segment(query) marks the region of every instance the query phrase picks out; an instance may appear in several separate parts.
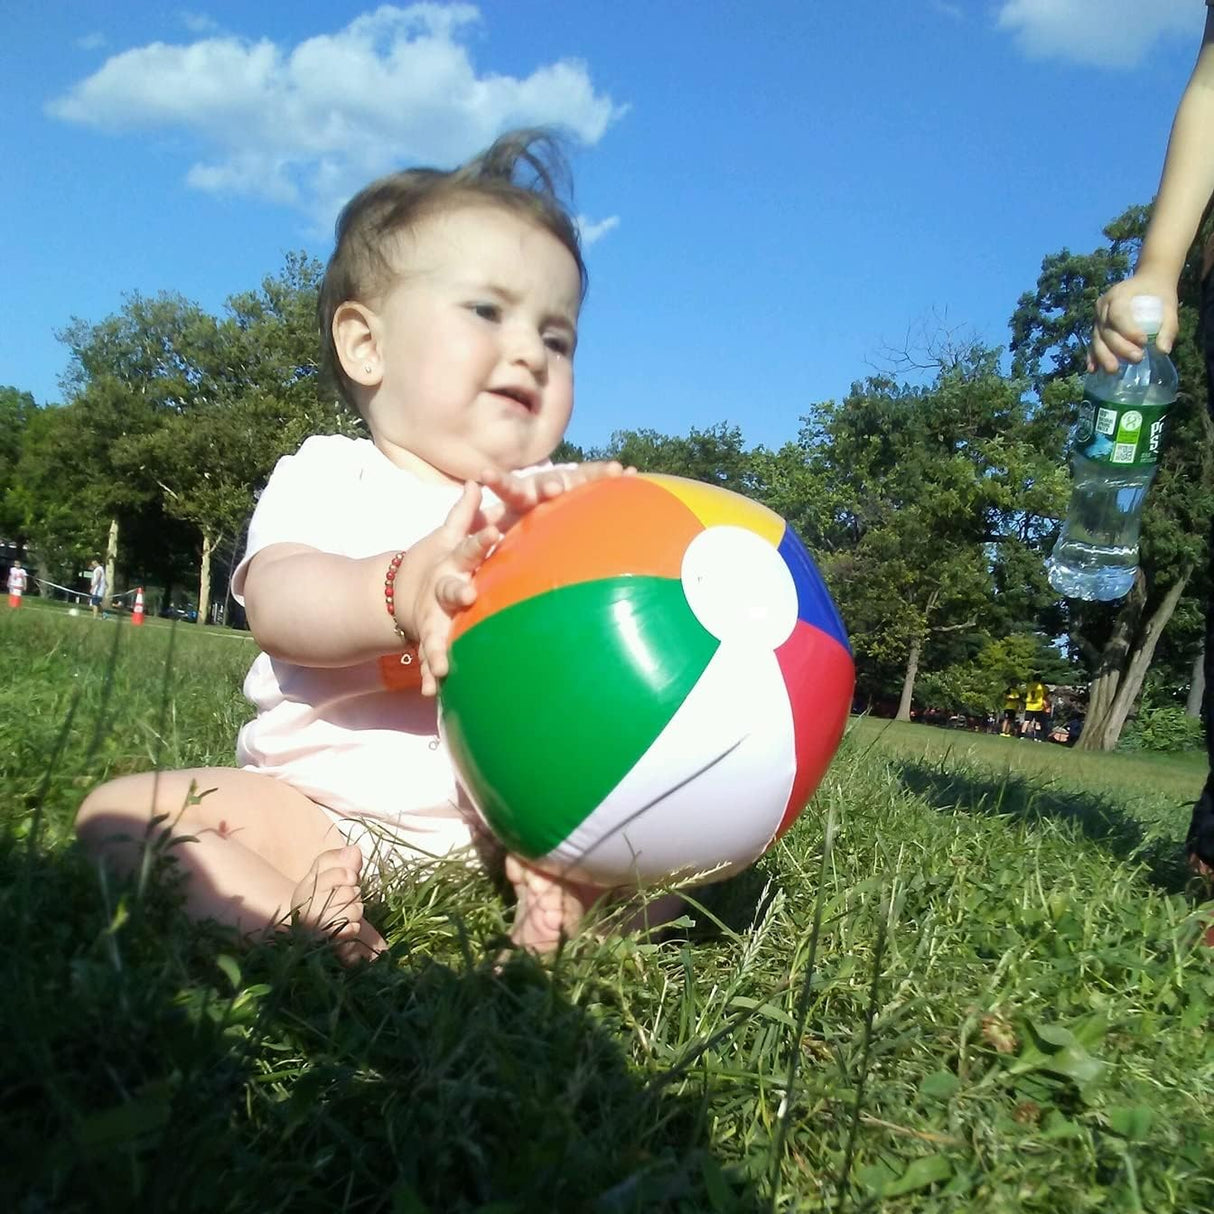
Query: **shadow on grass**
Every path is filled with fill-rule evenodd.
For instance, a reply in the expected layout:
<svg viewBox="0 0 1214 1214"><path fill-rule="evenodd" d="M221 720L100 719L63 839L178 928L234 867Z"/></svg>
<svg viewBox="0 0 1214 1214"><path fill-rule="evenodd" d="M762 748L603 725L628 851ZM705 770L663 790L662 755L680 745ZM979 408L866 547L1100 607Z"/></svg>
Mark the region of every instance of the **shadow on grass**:
<svg viewBox="0 0 1214 1214"><path fill-rule="evenodd" d="M729 933L743 935L765 915L780 886L761 860L722 882L690 890L689 894L711 914L713 918L691 911L696 925L686 933L690 942L699 945L721 940Z"/></svg>
<svg viewBox="0 0 1214 1214"><path fill-rule="evenodd" d="M1180 893L1192 889L1192 877L1186 865L1182 842L1183 826L1174 838L1145 830L1142 823L1111 800L1099 794L1043 787L1019 775L986 776L905 760L893 760L893 766L906 788L937 808L1010 817L1027 822L1054 820L1066 823L1121 860L1143 864L1147 879L1166 893Z"/></svg>
<svg viewBox="0 0 1214 1214"><path fill-rule="evenodd" d="M0 1056L0 1204L7 1210L148 1210L625 1211L722 1209L756 1213L766 1207L746 1177L717 1162L711 1149L707 1090L689 1098L648 1090L608 1025L566 996L561 979L528 958L515 958L498 974L487 957L454 962L412 957L399 945L389 960L342 972L325 946L293 937L247 951L231 950L222 936L185 923L168 882L156 881L139 896L129 885L98 893L97 876L74 848L42 854L5 831L0 843L0 908L8 928L0 944L0 1021L6 1025L6 1048Z"/></svg>

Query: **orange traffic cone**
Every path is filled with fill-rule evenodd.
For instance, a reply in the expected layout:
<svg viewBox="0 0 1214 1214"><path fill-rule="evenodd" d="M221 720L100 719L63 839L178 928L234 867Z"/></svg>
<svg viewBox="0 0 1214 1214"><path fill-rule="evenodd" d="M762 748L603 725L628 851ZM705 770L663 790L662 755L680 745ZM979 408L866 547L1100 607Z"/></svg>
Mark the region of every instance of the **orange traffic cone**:
<svg viewBox="0 0 1214 1214"><path fill-rule="evenodd" d="M22 603L22 591L11 591L8 597L8 601L10 608L19 608Z"/></svg>
<svg viewBox="0 0 1214 1214"><path fill-rule="evenodd" d="M133 626L141 626L144 622L144 604L143 587L137 589L132 612L131 622Z"/></svg>

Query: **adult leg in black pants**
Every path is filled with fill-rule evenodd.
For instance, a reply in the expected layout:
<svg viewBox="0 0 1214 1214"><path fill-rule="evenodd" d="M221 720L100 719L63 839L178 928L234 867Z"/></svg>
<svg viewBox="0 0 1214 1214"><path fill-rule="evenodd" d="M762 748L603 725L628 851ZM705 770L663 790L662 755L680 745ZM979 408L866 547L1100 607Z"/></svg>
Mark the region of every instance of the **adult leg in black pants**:
<svg viewBox="0 0 1214 1214"><path fill-rule="evenodd" d="M1210 561L1204 658L1205 682L1202 713L1210 769L1202 792L1194 808L1186 842L1189 859L1194 868L1208 878L1214 877L1214 519L1212 517L1208 557ZM1202 281L1200 327L1207 374L1208 406L1214 418L1214 271L1208 271Z"/></svg>

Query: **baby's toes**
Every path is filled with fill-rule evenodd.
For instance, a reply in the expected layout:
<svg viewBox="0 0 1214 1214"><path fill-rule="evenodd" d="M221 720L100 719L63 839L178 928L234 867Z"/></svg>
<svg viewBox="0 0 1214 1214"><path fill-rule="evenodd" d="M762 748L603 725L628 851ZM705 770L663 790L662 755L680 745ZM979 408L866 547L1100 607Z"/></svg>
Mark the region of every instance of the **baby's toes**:
<svg viewBox="0 0 1214 1214"><path fill-rule="evenodd" d="M345 938L357 935L361 930L365 913L359 889L341 891L341 896L336 897L323 925L337 938Z"/></svg>
<svg viewBox="0 0 1214 1214"><path fill-rule="evenodd" d="M363 913L360 888L349 872L335 872L331 875L335 878L314 898L314 904L322 922L331 922L341 919L361 919Z"/></svg>
<svg viewBox="0 0 1214 1214"><path fill-rule="evenodd" d="M343 965L350 966L374 960L382 953L387 952L387 943L371 924L363 920L357 926L357 931L350 936L340 936L334 940L334 949L339 960Z"/></svg>

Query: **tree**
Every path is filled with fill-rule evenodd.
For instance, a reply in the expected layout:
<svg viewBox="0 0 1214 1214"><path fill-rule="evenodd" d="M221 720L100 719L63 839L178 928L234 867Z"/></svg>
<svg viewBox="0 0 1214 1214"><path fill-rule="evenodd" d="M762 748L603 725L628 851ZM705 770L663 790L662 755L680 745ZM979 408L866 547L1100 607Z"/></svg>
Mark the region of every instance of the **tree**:
<svg viewBox="0 0 1214 1214"><path fill-rule="evenodd" d="M1181 328L1172 354L1180 376L1180 395L1169 412L1168 436L1157 476L1145 507L1141 545L1141 579L1118 607L1074 601L1066 605L1071 650L1090 673L1089 708L1080 746L1091 749L1113 749L1137 698L1163 632L1186 596L1204 598L1207 589L1206 568L1207 530L1214 507L1214 472L1202 358L1196 342L1196 292L1199 251L1195 246L1181 280ZM1085 340L1097 296L1113 282L1127 275L1150 214L1147 208L1133 206L1104 229L1108 245L1083 256L1064 251L1044 259L1036 291L1022 296L1011 322L1015 362L1033 379L1050 411L1072 418L1083 389L1079 378L1086 356ZM1181 614L1191 619L1191 607Z"/></svg>
<svg viewBox="0 0 1214 1214"><path fill-rule="evenodd" d="M1039 632L1021 630L996 639L986 639L970 660L951 665L923 677L924 689L930 703L947 709L982 716L999 708L1003 703L1007 687L1024 685L1026 675L1036 674L1045 683L1057 684L1068 682L1066 660L1049 638Z"/></svg>
<svg viewBox="0 0 1214 1214"><path fill-rule="evenodd" d="M0 387L0 536L12 539L24 539L23 531L24 521L23 513L14 502L12 493L26 429L37 408L33 396L14 387Z"/></svg>
<svg viewBox="0 0 1214 1214"><path fill-rule="evenodd" d="M315 318L321 266L300 254L290 254L279 276L266 276L258 290L232 296L221 320L177 295L129 296L120 312L95 325L75 319L61 335L73 355L65 385L72 393L68 426L77 428L70 451L91 453L83 471L63 482L73 486L71 511L42 494L29 510L47 533L66 530L68 512L96 551L95 530L111 521L130 537L147 533L138 521L164 515L193 529L196 536L199 618L208 619L213 560L225 554L230 568L257 495L278 460L313 433L360 433L362 424L339 401L331 380L321 370ZM157 568L157 553L127 551L127 564ZM49 487L56 478L48 473L41 481Z"/></svg>
<svg viewBox="0 0 1214 1214"><path fill-rule="evenodd" d="M818 471L817 500L832 511L818 526L826 553L822 567L851 632L858 655L883 663L902 663L899 718L909 719L914 687L927 645L951 634L978 633L1000 596L996 573L1009 562L1003 550L1022 548L1040 534L1042 518L1057 510L1065 489L1056 464L1041 454L1034 429L1041 425L1020 384L999 374L998 351L970 343L937 351L937 374L929 387L910 387L880 375L855 386L843 401L822 403L806 419L799 442Z"/></svg>
<svg viewBox="0 0 1214 1214"><path fill-rule="evenodd" d="M740 428L723 422L705 429L692 428L686 436L666 436L650 429L615 432L605 450L593 452L591 458L615 459L644 471L662 472L686 477L744 494L752 494L756 488L752 453L746 450Z"/></svg>
<svg viewBox="0 0 1214 1214"><path fill-rule="evenodd" d="M94 325L75 318L59 336L70 347L71 359L63 385L70 394L67 425L76 431L69 455L81 464L81 472L67 475L76 507L87 523L88 549L94 555L123 536L121 563L126 571L144 582L147 569L162 569L166 562L165 541L173 533L156 535L145 523L147 517L166 514L161 477L140 458L140 448L170 419L186 414L215 392L208 371L219 355L219 337L213 317L178 295L165 293L149 298L136 294L128 296L121 311ZM153 540L151 546L135 547L127 541L134 535Z"/></svg>

